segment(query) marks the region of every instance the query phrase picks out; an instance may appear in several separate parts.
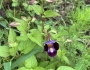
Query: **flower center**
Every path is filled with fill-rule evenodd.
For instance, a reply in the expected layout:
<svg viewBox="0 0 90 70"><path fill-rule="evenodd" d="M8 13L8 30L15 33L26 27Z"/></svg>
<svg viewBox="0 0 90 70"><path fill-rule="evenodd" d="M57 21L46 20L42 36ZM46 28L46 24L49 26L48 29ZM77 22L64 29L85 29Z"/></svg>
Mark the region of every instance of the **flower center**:
<svg viewBox="0 0 90 70"><path fill-rule="evenodd" d="M53 52L53 48L50 48L50 52Z"/></svg>
<svg viewBox="0 0 90 70"><path fill-rule="evenodd" d="M48 44L48 47L51 48L52 46L52 44Z"/></svg>

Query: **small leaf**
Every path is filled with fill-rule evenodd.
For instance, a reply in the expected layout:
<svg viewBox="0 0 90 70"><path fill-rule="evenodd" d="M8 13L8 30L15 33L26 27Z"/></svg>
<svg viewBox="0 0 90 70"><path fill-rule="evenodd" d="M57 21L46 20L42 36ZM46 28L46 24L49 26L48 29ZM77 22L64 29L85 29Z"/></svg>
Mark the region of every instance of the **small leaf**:
<svg viewBox="0 0 90 70"><path fill-rule="evenodd" d="M10 55L15 56L17 52L17 48L15 47L11 48L10 47L9 53L10 51Z"/></svg>
<svg viewBox="0 0 90 70"><path fill-rule="evenodd" d="M7 62L5 63L4 64L4 70L11 70L11 62Z"/></svg>
<svg viewBox="0 0 90 70"><path fill-rule="evenodd" d="M12 29L10 29L8 39L9 44L10 43L14 43L16 40L16 34L14 30Z"/></svg>
<svg viewBox="0 0 90 70"><path fill-rule="evenodd" d="M0 46L0 56L3 57L8 57L10 55L9 52L9 47L5 46Z"/></svg>
<svg viewBox="0 0 90 70"><path fill-rule="evenodd" d="M41 6L37 5L32 5L32 8L37 15L41 15L41 14L43 10Z"/></svg>
<svg viewBox="0 0 90 70"><path fill-rule="evenodd" d="M44 16L42 17L53 17L60 16L58 13L52 10L48 10L44 12Z"/></svg>
<svg viewBox="0 0 90 70"><path fill-rule="evenodd" d="M13 15L13 10L9 10L11 9L7 10L6 9L6 14L7 18L11 18L15 15Z"/></svg>
<svg viewBox="0 0 90 70"><path fill-rule="evenodd" d="M74 70L72 67L66 66L61 66L56 70Z"/></svg>
<svg viewBox="0 0 90 70"><path fill-rule="evenodd" d="M26 62L24 63L26 68L33 68L37 67L37 60L35 56L33 54L31 57L24 61Z"/></svg>
<svg viewBox="0 0 90 70"><path fill-rule="evenodd" d="M66 64L70 64L70 63L69 59L65 56L62 56L61 60L65 62Z"/></svg>

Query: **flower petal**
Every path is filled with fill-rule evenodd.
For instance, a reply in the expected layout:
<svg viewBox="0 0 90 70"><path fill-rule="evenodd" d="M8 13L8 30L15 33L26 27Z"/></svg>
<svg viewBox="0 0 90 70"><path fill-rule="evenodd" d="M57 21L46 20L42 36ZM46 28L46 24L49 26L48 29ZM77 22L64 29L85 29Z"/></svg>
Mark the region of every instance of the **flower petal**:
<svg viewBox="0 0 90 70"><path fill-rule="evenodd" d="M57 52L56 50L52 53L53 52L48 52L48 54L51 58L52 57L56 56Z"/></svg>
<svg viewBox="0 0 90 70"><path fill-rule="evenodd" d="M48 51L48 46L49 45L45 44L44 49L44 51Z"/></svg>
<svg viewBox="0 0 90 70"><path fill-rule="evenodd" d="M55 50L58 50L59 49L59 45L56 41L55 43L53 43Z"/></svg>

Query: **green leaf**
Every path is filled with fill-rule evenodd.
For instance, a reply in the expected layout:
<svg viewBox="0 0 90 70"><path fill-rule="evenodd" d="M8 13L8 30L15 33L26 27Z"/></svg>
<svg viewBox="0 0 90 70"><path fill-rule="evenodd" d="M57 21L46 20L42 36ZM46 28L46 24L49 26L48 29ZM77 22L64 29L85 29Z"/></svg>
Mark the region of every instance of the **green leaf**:
<svg viewBox="0 0 90 70"><path fill-rule="evenodd" d="M19 36L16 37L17 41L27 41L28 39L27 35L25 35L21 36L23 35Z"/></svg>
<svg viewBox="0 0 90 70"><path fill-rule="evenodd" d="M25 60L25 64L24 62L26 68L33 68L37 67L37 60L35 56L33 54L31 57Z"/></svg>
<svg viewBox="0 0 90 70"><path fill-rule="evenodd" d="M10 55L15 56L17 52L17 48L15 47L11 48L10 47L9 53L10 51Z"/></svg>
<svg viewBox="0 0 90 70"><path fill-rule="evenodd" d="M78 64L75 65L75 70L87 70L85 64L82 60L78 60L80 61L76 63Z"/></svg>
<svg viewBox="0 0 90 70"><path fill-rule="evenodd" d="M44 67L46 67L49 63L49 61L42 61L44 62L40 62L39 65L39 66Z"/></svg>
<svg viewBox="0 0 90 70"><path fill-rule="evenodd" d="M11 18L15 15L13 15L13 10L9 10L11 9L7 10L6 9L6 14L7 18Z"/></svg>
<svg viewBox="0 0 90 70"><path fill-rule="evenodd" d="M52 63L51 63L46 66L46 69L55 69L56 66L58 62L57 61Z"/></svg>
<svg viewBox="0 0 90 70"><path fill-rule="evenodd" d="M26 68L26 67L22 67L16 70L30 70Z"/></svg>
<svg viewBox="0 0 90 70"><path fill-rule="evenodd" d="M61 61L63 61L67 64L71 64L70 63L69 59L65 56L62 56Z"/></svg>
<svg viewBox="0 0 90 70"><path fill-rule="evenodd" d="M42 52L44 50L41 48L33 50L32 51L28 53L23 55L15 61L13 62L11 66L12 70L24 61L31 56L39 52Z"/></svg>
<svg viewBox="0 0 90 70"><path fill-rule="evenodd" d="M66 66L61 66L56 70L74 70L72 67Z"/></svg>
<svg viewBox="0 0 90 70"><path fill-rule="evenodd" d="M4 70L11 70L11 62L7 62L5 63L4 64Z"/></svg>
<svg viewBox="0 0 90 70"><path fill-rule="evenodd" d="M12 5L12 7L17 7L19 5L18 2L13 2Z"/></svg>
<svg viewBox="0 0 90 70"><path fill-rule="evenodd" d="M52 10L48 10L44 12L44 16L42 17L53 17L60 16L58 13Z"/></svg>
<svg viewBox="0 0 90 70"><path fill-rule="evenodd" d="M9 44L10 43L14 43L16 40L16 34L14 30L10 28L8 39Z"/></svg>
<svg viewBox="0 0 90 70"><path fill-rule="evenodd" d="M33 30L30 34L27 34L28 38L32 41L39 45L40 47L44 47L42 45L42 37L41 33L37 30Z"/></svg>
<svg viewBox="0 0 90 70"><path fill-rule="evenodd" d="M39 66L34 69L35 70L46 70L42 67Z"/></svg>
<svg viewBox="0 0 90 70"><path fill-rule="evenodd" d="M27 21L20 19L14 18L15 21L19 24L21 25L17 26L17 29L21 32L21 36L26 36L27 31L28 33L29 26Z"/></svg>
<svg viewBox="0 0 90 70"><path fill-rule="evenodd" d="M10 55L9 52L9 47L5 46L0 46L0 56L3 57L8 57Z"/></svg>
<svg viewBox="0 0 90 70"><path fill-rule="evenodd" d="M31 51L36 45L35 43L30 40L26 40L28 41L21 41L18 48L21 52L25 54Z"/></svg>
<svg viewBox="0 0 90 70"><path fill-rule="evenodd" d="M37 15L41 15L43 10L41 6L37 5L33 4L35 5L32 5L32 8Z"/></svg>

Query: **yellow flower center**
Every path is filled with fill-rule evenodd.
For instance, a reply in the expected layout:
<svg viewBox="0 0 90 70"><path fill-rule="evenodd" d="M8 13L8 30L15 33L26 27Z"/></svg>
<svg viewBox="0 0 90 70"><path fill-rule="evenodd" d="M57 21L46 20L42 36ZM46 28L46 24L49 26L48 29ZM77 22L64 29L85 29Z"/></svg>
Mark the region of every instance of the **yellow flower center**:
<svg viewBox="0 0 90 70"><path fill-rule="evenodd" d="M53 52L53 48L50 48L50 52Z"/></svg>

